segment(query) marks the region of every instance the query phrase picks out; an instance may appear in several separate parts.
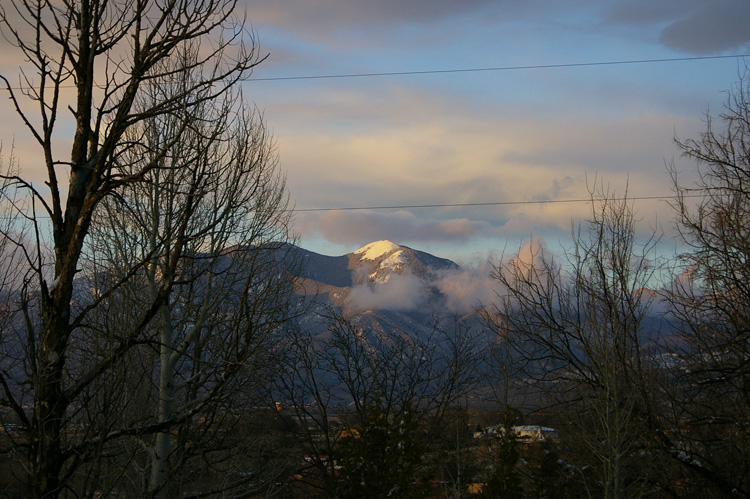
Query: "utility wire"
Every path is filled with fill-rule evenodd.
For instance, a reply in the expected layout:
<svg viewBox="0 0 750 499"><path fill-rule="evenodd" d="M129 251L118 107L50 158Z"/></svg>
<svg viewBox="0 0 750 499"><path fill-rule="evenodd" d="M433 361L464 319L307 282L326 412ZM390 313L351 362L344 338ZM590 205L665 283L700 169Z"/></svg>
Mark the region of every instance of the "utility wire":
<svg viewBox="0 0 750 499"><path fill-rule="evenodd" d="M674 58L662 58L574 63L547 64L455 69L408 71L334 74L255 78L250 78L246 81L274 81L328 79L359 78L395 76L447 74L477 72L504 71L568 68L660 63L682 62L723 59L736 59L750 57L750 54L735 54L731 55L698 56ZM477 203L441 203L418 205L398 205L355 207L317 208L297 208L290 211L301 212L344 211L367 210L412 209L459 207L505 206L539 204L554 204L592 202L590 198L575 199L523 201L489 202ZM636 200L663 200L672 199L672 196L640 196L638 197L617 198L613 201ZM701 197L699 195L684 195L685 198ZM72 87L75 85L61 85L61 87ZM14 90L19 90L19 87L9 87ZM37 216L37 218L49 218L46 216Z"/></svg>
<svg viewBox="0 0 750 499"><path fill-rule="evenodd" d="M442 203L415 205L386 205L380 206L358 207L296 208L290 211L297 212L349 211L364 210L416 209L455 207L475 207L498 206L530 205L539 204L587 203L592 202L592 198L579 198L575 199L545 200L515 201L486 202L474 203ZM606 198L611 201L650 200L667 200L674 199L674 196L629 196L618 198ZM693 198L704 197L700 194L694 194L690 195L683 195L682 198Z"/></svg>
<svg viewBox="0 0 750 499"><path fill-rule="evenodd" d="M750 57L750 54L734 54L732 55L696 56L688 57L662 58L588 62L509 66L487 67L476 68L400 71L357 73L325 74L250 78L246 80L251 82L332 79L363 78L397 76L450 74L465 73L509 71L588 67L643 64L682 62L725 59L737 59ZM22 90L27 87L10 86L3 89ZM69 85L60 85L59 88L74 88L75 84Z"/></svg>
<svg viewBox="0 0 750 499"><path fill-rule="evenodd" d="M439 203L415 205L390 205L368 206L332 207L310 208L295 208L283 211L298 213L303 212L351 211L406 209L426 209L430 208L471 207L505 206L555 204L588 203L592 202L592 198L574 198L570 199L548 200L512 201L485 202L469 203ZM606 198L610 201L666 200L670 200L675 198L675 196L628 196L626 197ZM683 194L681 198L699 198L704 197L702 194ZM0 215L0 218L11 218L13 215ZM38 215L34 218L50 218L46 215ZM598 201L595 197L594 201Z"/></svg>
<svg viewBox="0 0 750 499"><path fill-rule="evenodd" d="M523 70L569 68L602 66L625 65L656 63L664 63L707 60L726 59L734 58L734 59L750 57L750 54L736 54L732 55L697 56L689 57L644 59L632 60L605 61L576 63L569 63L534 65L505 66L476 68L454 69L406 71L330 74L277 77L250 78L246 81L275 81L298 80L329 79L358 78L415 75L426 75L458 73Z"/></svg>

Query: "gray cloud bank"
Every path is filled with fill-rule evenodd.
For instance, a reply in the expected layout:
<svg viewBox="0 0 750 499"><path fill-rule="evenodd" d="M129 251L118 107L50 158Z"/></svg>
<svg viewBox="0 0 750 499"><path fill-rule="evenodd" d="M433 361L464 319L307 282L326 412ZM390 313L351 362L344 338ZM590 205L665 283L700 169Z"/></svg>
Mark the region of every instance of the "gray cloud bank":
<svg viewBox="0 0 750 499"><path fill-rule="evenodd" d="M649 0L619 1L606 12L605 19L608 23L633 26L659 24L663 26L659 40L661 44L675 51L693 54L710 54L746 48L750 42L750 2L742 0L663 0L656 2Z"/></svg>
<svg viewBox="0 0 750 499"><path fill-rule="evenodd" d="M319 39L333 35L348 36L354 30L371 29L396 31L402 24L423 25L473 18L478 22L501 25L513 21L548 22L565 18L570 25L586 23L586 28L606 30L616 27L632 28L655 27L661 34L655 41L675 51L693 54L708 54L740 49L750 44L750 3L745 0L621 0L604 3L592 0L561 2L554 0L533 0L525 2L486 0L468 0L460 2L449 0L386 0L375 2L367 0L324 0L320 1L294 0L281 3L271 0L261 0L247 3L248 18L258 27L265 25ZM388 43L390 36L383 36L380 43Z"/></svg>
<svg viewBox="0 0 750 499"><path fill-rule="evenodd" d="M386 239L394 241L408 241L412 242L431 241L452 242L456 243L467 242L479 235L489 234L494 230L488 222L471 220L464 218L425 221L419 219L410 212L401 210L394 212L379 212L368 210L347 211L343 210L335 210L322 213L308 213L300 214L296 225L302 232L302 237L319 235L331 242L350 245L367 243L371 241Z"/></svg>

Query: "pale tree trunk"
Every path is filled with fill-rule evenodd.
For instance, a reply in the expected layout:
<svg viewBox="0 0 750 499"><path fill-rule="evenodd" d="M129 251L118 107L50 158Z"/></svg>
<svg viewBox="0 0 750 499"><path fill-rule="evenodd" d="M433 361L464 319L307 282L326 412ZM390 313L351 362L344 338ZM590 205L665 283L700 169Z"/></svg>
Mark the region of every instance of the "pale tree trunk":
<svg viewBox="0 0 750 499"><path fill-rule="evenodd" d="M169 309L164 305L160 310L159 318L160 323L159 328L160 348L159 357L160 363L158 399L157 423L166 423L173 417L174 405L174 382L176 358L174 354L173 341L174 336ZM156 497L164 497L164 482L169 472L171 440L173 435L168 431L163 431L156 434L152 455L150 489L157 492Z"/></svg>

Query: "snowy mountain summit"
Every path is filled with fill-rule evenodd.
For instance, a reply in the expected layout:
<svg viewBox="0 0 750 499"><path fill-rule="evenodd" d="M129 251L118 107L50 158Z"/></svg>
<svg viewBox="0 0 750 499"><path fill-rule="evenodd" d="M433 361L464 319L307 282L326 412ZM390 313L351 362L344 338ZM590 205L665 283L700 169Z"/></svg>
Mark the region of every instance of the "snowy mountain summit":
<svg viewBox="0 0 750 499"><path fill-rule="evenodd" d="M373 242L355 251L354 254L361 255L361 260L374 260L383 255L387 254L391 254L395 252L400 253L402 249L401 247L387 240L382 240L380 241Z"/></svg>
<svg viewBox="0 0 750 499"><path fill-rule="evenodd" d="M409 274L426 283L435 278L437 272L457 268L454 262L406 247L398 245L388 240L381 240L366 245L349 255L349 268L354 271L354 281L363 284L378 284L388 282L393 274Z"/></svg>

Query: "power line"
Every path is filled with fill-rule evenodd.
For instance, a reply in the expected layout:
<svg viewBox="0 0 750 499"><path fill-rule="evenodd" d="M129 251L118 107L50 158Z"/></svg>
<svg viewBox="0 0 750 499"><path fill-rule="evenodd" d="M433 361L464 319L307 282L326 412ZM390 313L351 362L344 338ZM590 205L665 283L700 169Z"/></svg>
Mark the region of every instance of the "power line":
<svg viewBox="0 0 750 499"><path fill-rule="evenodd" d="M246 79L251 82L330 79L362 78L395 76L428 75L466 73L528 70L589 67L662 63L684 62L725 59L737 59L750 57L750 54L735 54L731 55L695 56L689 57L661 58L588 62L507 66L426 70L400 71L330 74L286 76L253 78ZM10 90L22 90L27 87L10 86ZM59 88L76 88L72 85L60 85Z"/></svg>
<svg viewBox="0 0 750 499"><path fill-rule="evenodd" d="M588 203L592 202L592 198L570 198L572 199L544 200L512 201L480 202L474 203L442 203L403 205L358 206L340 207L300 208L289 209L284 211L300 213L301 212L353 211L407 209L418 209L462 207L479 207L556 204ZM665 196L634 196L607 198L608 201L629 201L652 200L670 200L675 198L675 196ZM682 198L698 198L703 197L703 194L684 194ZM43 219L51 218L47 215L37 215L36 218ZM13 215L1 215L0 218L9 218Z"/></svg>
<svg viewBox="0 0 750 499"><path fill-rule="evenodd" d="M413 209L460 207L512 206L517 205L550 204L577 203L588 203L593 200L590 198L575 198L573 199L547 200L511 201L485 202L475 203L443 203L412 205L386 205L380 206L309 208L296 208L290 211L299 212L347 211L368 210ZM674 196L627 196L629 197L611 198L606 198L611 201L650 200L669 200L674 199ZM684 198L697 198L703 196L699 194L683 195Z"/></svg>
<svg viewBox="0 0 750 499"><path fill-rule="evenodd" d="M423 75L480 72L529 70L605 66L679 62L739 58L750 57L750 54L735 54L733 55L697 56L689 57L643 59L631 60L603 61L576 63L506 66L474 68L429 70L402 71L334 74L308 75L277 77L250 78L246 81L275 81L298 80L329 79L360 78L394 76Z"/></svg>

